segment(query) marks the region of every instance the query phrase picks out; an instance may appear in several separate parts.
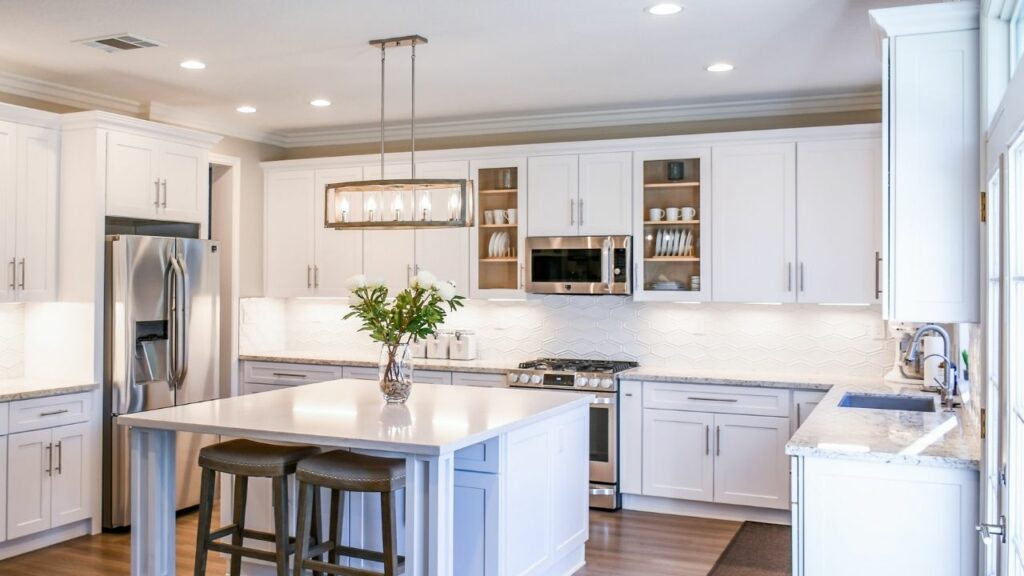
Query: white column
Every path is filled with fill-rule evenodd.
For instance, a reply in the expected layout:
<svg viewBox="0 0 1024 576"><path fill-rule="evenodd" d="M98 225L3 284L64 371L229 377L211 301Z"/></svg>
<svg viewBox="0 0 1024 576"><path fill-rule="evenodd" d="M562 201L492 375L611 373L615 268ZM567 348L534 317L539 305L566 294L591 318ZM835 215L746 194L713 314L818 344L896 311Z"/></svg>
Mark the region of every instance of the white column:
<svg viewBox="0 0 1024 576"><path fill-rule="evenodd" d="M407 456L406 494L406 573L412 576L452 576L454 568L454 454L444 454L438 457Z"/></svg>
<svg viewBox="0 0 1024 576"><path fill-rule="evenodd" d="M131 432L131 576L175 576L175 471L176 439L175 432L134 427Z"/></svg>

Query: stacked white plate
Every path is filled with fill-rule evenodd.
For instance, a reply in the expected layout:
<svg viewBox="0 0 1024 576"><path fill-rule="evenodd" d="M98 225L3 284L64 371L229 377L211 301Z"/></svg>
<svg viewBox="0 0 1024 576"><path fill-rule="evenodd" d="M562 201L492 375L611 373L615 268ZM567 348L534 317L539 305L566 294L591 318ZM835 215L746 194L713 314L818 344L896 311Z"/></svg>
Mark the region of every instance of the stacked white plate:
<svg viewBox="0 0 1024 576"><path fill-rule="evenodd" d="M654 257L668 257L689 255L692 253L693 235L691 232L679 229L673 230L665 230L659 229L656 235Z"/></svg>
<svg viewBox="0 0 1024 576"><path fill-rule="evenodd" d="M496 232L491 235L488 248L488 258L499 258L512 256L510 237L509 232Z"/></svg>
<svg viewBox="0 0 1024 576"><path fill-rule="evenodd" d="M650 288L656 290L673 290L677 291L683 289L683 285L681 282L673 281L655 281L650 284Z"/></svg>

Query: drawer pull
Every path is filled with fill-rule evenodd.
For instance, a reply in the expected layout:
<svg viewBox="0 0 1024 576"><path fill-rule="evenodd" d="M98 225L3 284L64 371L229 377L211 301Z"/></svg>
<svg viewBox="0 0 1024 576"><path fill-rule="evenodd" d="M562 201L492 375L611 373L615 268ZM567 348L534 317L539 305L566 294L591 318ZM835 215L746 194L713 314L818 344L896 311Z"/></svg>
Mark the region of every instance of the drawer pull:
<svg viewBox="0 0 1024 576"><path fill-rule="evenodd" d="M699 397L688 397L688 400L695 401L719 402L730 403L734 403L738 402L738 399L730 398L721 398Z"/></svg>
<svg viewBox="0 0 1024 576"><path fill-rule="evenodd" d="M46 412L42 412L38 415L41 417L53 416L67 413L70 411L67 409L62 409Z"/></svg>
<svg viewBox="0 0 1024 576"><path fill-rule="evenodd" d="M302 378L306 378L309 376L305 374L291 373L276 372L272 373L273 376L282 377Z"/></svg>

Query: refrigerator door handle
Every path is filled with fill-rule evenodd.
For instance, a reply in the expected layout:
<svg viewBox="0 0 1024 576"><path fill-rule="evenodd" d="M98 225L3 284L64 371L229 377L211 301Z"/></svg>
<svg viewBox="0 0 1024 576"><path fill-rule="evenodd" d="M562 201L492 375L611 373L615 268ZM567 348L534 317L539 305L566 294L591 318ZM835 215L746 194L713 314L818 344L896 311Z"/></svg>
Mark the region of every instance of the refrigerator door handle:
<svg viewBox="0 0 1024 576"><path fill-rule="evenodd" d="M178 375L179 336L178 311L180 305L178 296L179 292L179 264L176 258L172 255L169 260L170 270L168 277L167 295L168 309L167 315L169 352L167 361L168 383L172 390L177 387Z"/></svg>
<svg viewBox="0 0 1024 576"><path fill-rule="evenodd" d="M178 371L176 388L180 388L184 382L188 371L189 351L188 332L191 296L189 287L190 283L187 265L179 258L175 258L178 262L180 289L182 296L179 306L176 331L180 340L178 359Z"/></svg>

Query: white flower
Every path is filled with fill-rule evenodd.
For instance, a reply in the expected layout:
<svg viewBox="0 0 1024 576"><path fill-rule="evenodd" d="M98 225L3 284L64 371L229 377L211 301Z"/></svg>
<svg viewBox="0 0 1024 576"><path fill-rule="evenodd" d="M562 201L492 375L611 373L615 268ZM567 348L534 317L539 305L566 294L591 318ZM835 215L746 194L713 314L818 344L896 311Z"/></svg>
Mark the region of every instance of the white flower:
<svg viewBox="0 0 1024 576"><path fill-rule="evenodd" d="M386 283L385 279L381 278L377 278L377 279L367 282L366 287L371 289L381 287L386 287Z"/></svg>
<svg viewBox="0 0 1024 576"><path fill-rule="evenodd" d="M418 275L413 278L411 283L413 287L424 288L428 289L434 286L437 281L437 277L428 271L421 271Z"/></svg>
<svg viewBox="0 0 1024 576"><path fill-rule="evenodd" d="M456 287L451 282L437 282L434 286L441 298L447 301L452 300L456 295Z"/></svg>
<svg viewBox="0 0 1024 576"><path fill-rule="evenodd" d="M366 276L362 274L358 274L353 276L346 280L345 284L347 291L353 292L357 289L367 287L367 281Z"/></svg>

